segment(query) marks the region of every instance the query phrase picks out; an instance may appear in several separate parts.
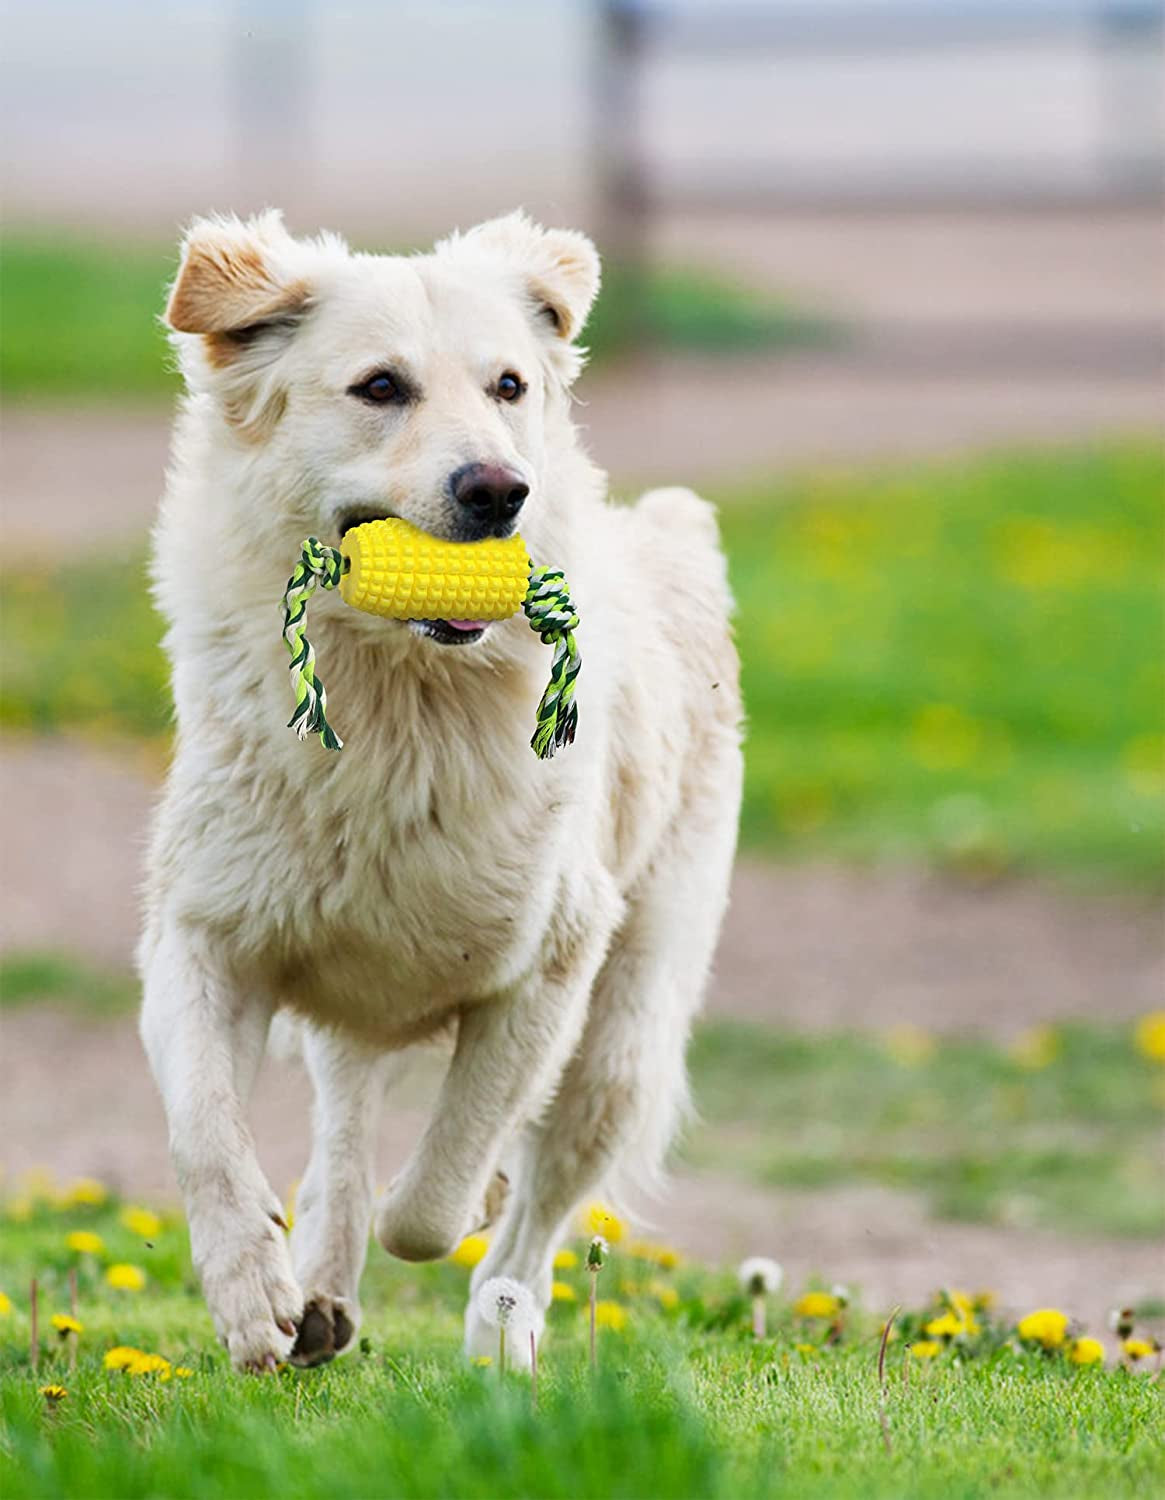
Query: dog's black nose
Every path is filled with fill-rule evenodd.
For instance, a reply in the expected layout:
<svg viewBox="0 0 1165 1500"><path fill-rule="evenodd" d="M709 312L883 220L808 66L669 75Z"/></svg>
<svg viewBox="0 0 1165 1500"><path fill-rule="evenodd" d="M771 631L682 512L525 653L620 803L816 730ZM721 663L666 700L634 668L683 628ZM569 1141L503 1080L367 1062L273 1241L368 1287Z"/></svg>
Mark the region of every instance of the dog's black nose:
<svg viewBox="0 0 1165 1500"><path fill-rule="evenodd" d="M450 475L450 492L454 500L465 512L468 518L484 536L507 526L517 515L529 493L529 486L516 471L503 465L469 462Z"/></svg>

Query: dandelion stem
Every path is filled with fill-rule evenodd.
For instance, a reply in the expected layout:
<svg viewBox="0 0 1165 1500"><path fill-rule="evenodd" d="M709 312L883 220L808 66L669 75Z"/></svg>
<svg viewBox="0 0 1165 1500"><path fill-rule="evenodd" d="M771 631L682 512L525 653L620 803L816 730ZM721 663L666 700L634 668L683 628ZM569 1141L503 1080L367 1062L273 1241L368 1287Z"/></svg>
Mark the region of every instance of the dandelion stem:
<svg viewBox="0 0 1165 1500"><path fill-rule="evenodd" d="M892 1445L889 1422L886 1408L887 1392L885 1369L886 1352L893 1325L900 1310L900 1306L894 1306L883 1327L878 1354L877 1371L879 1386L879 1402L878 1413L886 1455L892 1454Z"/></svg>
<svg viewBox="0 0 1165 1500"><path fill-rule="evenodd" d="M531 1358L531 1397L532 1409L536 1411L538 1406L538 1360L537 1341L535 1333L532 1328L529 1335Z"/></svg>
<svg viewBox="0 0 1165 1500"><path fill-rule="evenodd" d="M597 1273L592 1270L590 1277L589 1312L589 1328L590 1360L592 1371L597 1369L596 1333L597 1301Z"/></svg>
<svg viewBox="0 0 1165 1500"><path fill-rule="evenodd" d="M30 1284L30 1363L33 1374L37 1374L39 1366L39 1328L38 1305L38 1284L37 1277L32 1277Z"/></svg>
<svg viewBox="0 0 1165 1500"><path fill-rule="evenodd" d="M766 1306L764 1293L755 1293L752 1299L752 1327L754 1338L759 1341L764 1340L767 1335Z"/></svg>
<svg viewBox="0 0 1165 1500"><path fill-rule="evenodd" d="M77 1272L75 1267L71 1267L69 1273L70 1314L74 1321L78 1321L78 1295ZM71 1372L76 1370L78 1346L78 1340L75 1331L70 1331L68 1342L69 1350L69 1368Z"/></svg>
<svg viewBox="0 0 1165 1500"><path fill-rule="evenodd" d="M888 1344L893 1325L901 1308L898 1304L892 1310L883 1328L878 1357L878 1379L880 1385L884 1391L886 1385L885 1368L885 1359Z"/></svg>
<svg viewBox="0 0 1165 1500"><path fill-rule="evenodd" d="M499 1378L505 1375L506 1361L505 1334L505 1325L504 1322L499 1325Z"/></svg>

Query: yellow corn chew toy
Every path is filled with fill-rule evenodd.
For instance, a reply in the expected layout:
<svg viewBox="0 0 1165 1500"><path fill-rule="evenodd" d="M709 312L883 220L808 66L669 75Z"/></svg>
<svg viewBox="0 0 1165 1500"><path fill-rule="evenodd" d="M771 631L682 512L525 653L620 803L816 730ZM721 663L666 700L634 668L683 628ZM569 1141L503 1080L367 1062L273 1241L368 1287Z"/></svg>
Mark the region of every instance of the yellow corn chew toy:
<svg viewBox="0 0 1165 1500"><path fill-rule="evenodd" d="M306 540L283 597L284 638L291 656L291 676L296 708L289 725L301 739L316 731L327 749L340 750L343 744L326 720L326 693L315 671L315 654L306 634L306 605L315 588L338 589L344 602L365 612L402 620L502 620L522 610L543 642L555 646L550 680L538 708L532 747L543 760L574 739L578 719L573 687L582 661L573 635L579 621L560 570L532 566L520 535L465 544L438 539L396 517L359 524L345 534L339 549L326 546L313 537Z"/></svg>
<svg viewBox="0 0 1165 1500"><path fill-rule="evenodd" d="M340 583L340 595L347 604L373 614L399 619L502 620L518 612L529 586L530 562L522 537L492 538L469 544L437 539L402 520L393 518L360 524L345 534L339 550L350 564Z"/></svg>

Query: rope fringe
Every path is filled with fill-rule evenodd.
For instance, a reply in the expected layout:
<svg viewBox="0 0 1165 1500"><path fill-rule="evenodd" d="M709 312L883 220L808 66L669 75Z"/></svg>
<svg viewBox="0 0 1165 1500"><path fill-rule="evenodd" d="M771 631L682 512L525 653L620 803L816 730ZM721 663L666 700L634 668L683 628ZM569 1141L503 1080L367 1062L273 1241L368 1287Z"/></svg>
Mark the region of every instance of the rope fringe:
<svg viewBox="0 0 1165 1500"><path fill-rule="evenodd" d="M326 720L326 691L315 671L315 652L306 634L306 603L318 586L328 589L337 588L345 570L345 560L339 550L323 545L316 537L309 537L303 544L300 558L289 580L283 598L284 619L283 636L291 657L290 674L296 709L288 724L302 741L311 733L318 733L325 749L340 751L344 744Z"/></svg>
<svg viewBox="0 0 1165 1500"><path fill-rule="evenodd" d="M523 609L531 625L543 642L555 646L549 682L537 709L536 728L530 744L540 759L551 759L558 749L574 742L579 714L574 699L574 686L581 667L581 657L573 634L580 621L570 597L562 571L545 567L531 569L528 591L523 601Z"/></svg>

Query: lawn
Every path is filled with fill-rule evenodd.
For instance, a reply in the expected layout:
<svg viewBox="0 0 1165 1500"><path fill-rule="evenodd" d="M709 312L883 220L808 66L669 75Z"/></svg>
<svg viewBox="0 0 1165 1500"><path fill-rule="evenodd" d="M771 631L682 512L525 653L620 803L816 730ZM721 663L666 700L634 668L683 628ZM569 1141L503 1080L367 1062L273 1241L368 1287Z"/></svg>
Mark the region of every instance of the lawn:
<svg viewBox="0 0 1165 1500"><path fill-rule="evenodd" d="M1162 640L1163 467L1158 444L1130 442L1064 452L1002 455L903 470L839 471L771 479L718 495L737 599L748 730L743 842L780 856L919 861L951 866L980 879L1023 868L1132 884L1160 885L1165 874L1165 657ZM46 567L25 559L2 568L7 662L0 693L0 724L17 729L164 736L170 725L165 673L139 552L127 557Z"/></svg>
<svg viewBox="0 0 1165 1500"><path fill-rule="evenodd" d="M918 1306L899 1314L887 1351L884 1394L878 1378L880 1318L820 1294L817 1308L799 1301L803 1287L769 1298L767 1338L753 1341L747 1300L729 1277L671 1259L657 1247L616 1243L598 1284L603 1310L597 1377L586 1363L586 1273L576 1264L557 1273L569 1296L554 1303L542 1350L536 1408L528 1379L461 1361L458 1326L469 1272L455 1263L409 1269L374 1251L363 1290L368 1314L358 1352L325 1369L249 1378L229 1373L194 1286L179 1222L123 1224L116 1204L68 1203L40 1203L6 1223L0 1280L10 1303L0 1323L0 1486L7 1500L286 1495L662 1497L1128 1496L1156 1493L1165 1482L1165 1455L1160 1444L1161 1382L1153 1355L1117 1364L1117 1343L1108 1337L1104 1364L1076 1365L1071 1357L1100 1352L1067 1334L1052 1350L1021 1334L1012 1317L919 1287ZM78 1270L79 1360L74 1370L48 1316L68 1311L69 1268ZM36 1375L29 1369L28 1280L40 1276L44 1351ZM107 1369L104 1354L122 1345L162 1356L152 1373ZM113 1262L143 1269L143 1289L116 1292L104 1278ZM91 1251L68 1249L66 1234L80 1228L99 1237Z"/></svg>
<svg viewBox="0 0 1165 1500"><path fill-rule="evenodd" d="M0 394L9 399L63 400L71 403L172 396L179 388L159 318L178 260L177 249L76 238L45 239L9 230L0 251L0 304L4 333L0 351ZM593 359L602 362L625 352L628 330L650 331L660 348L675 352L742 352L817 344L841 336L832 323L821 315L698 268L663 267L632 283L615 268L608 268L603 295L587 330Z"/></svg>
<svg viewBox="0 0 1165 1500"><path fill-rule="evenodd" d="M725 1020L699 1026L689 1056L701 1128L692 1132L687 1157L697 1165L764 1184L818 1191L841 1183L871 1183L918 1193L933 1218L1052 1229L1065 1236L1097 1234L1154 1238L1165 1236L1165 1188L1161 1175L1161 1123L1165 1094L1165 1014L1136 1028L1076 1023L1033 1028L1005 1047L985 1037L934 1037L908 1025L877 1034L808 1035Z"/></svg>

